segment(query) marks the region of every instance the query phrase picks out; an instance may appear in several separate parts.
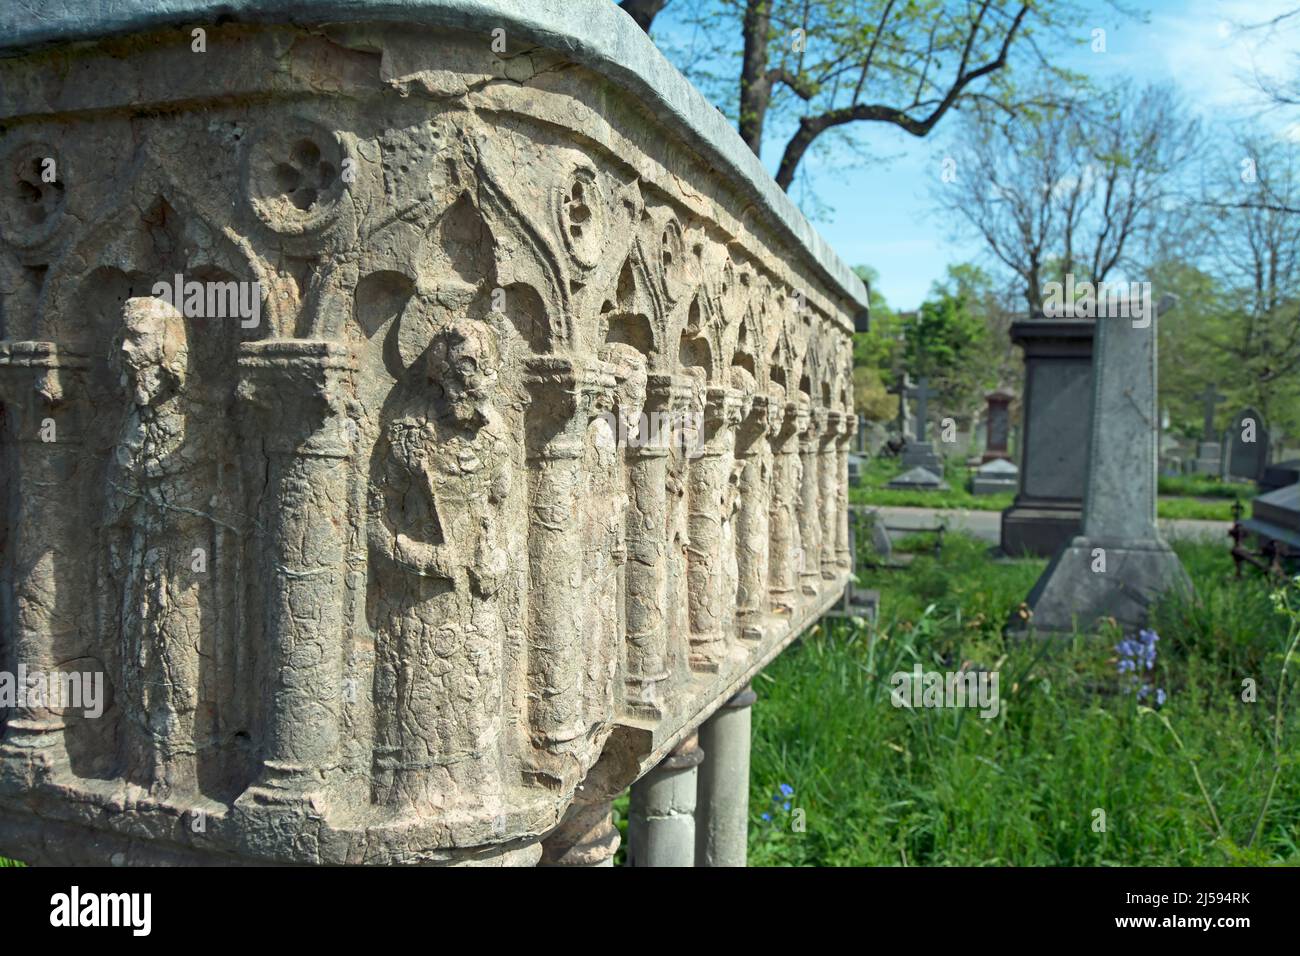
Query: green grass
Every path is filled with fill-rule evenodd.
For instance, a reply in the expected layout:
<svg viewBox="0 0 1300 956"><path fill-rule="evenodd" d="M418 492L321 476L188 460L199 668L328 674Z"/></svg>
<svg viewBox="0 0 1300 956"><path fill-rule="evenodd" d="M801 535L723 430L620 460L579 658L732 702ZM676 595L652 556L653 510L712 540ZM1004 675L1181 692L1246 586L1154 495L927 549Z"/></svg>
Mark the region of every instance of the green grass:
<svg viewBox="0 0 1300 956"><path fill-rule="evenodd" d="M988 511L1000 511L1012 505L1014 494L974 495L966 488L970 472L963 462L953 459L945 460L945 479L951 487L946 491L889 490L885 485L903 471L899 460L879 457L869 461L864 469L861 485L850 489L850 499L853 503L878 506L915 507ZM1239 498L1248 499L1254 495L1254 485L1225 483L1205 476L1181 476L1159 478L1158 517L1168 519L1192 519L1232 521L1232 502Z"/></svg>
<svg viewBox="0 0 1300 956"><path fill-rule="evenodd" d="M1283 711L1282 768L1254 843L1249 840L1272 777L1273 716L1290 618L1273 607L1266 584L1256 576L1237 582L1222 546L1193 544L1177 548L1199 591L1192 604L1164 603L1152 615L1161 639L1153 680L1170 695L1159 712L1139 708L1135 696L1120 689L1111 634L1056 643L1007 639L1000 632L1045 565L1042 561L993 562L981 542L950 534L940 557L920 556L908 570L864 573L862 583L882 593L882 616L877 629L842 621L820 627L777 659L756 681L751 801L751 865L1179 865L1300 862L1300 774L1296 773L1300 726L1295 706ZM890 675L920 662L926 670L951 671L967 660L1000 673L1001 713L983 720L972 709L897 709L890 701ZM793 787L789 812L772 798L782 783ZM1241 700L1245 678L1256 683L1256 703ZM1094 831L1095 810L1106 812L1106 832ZM795 810L803 811L804 832L795 830Z"/></svg>

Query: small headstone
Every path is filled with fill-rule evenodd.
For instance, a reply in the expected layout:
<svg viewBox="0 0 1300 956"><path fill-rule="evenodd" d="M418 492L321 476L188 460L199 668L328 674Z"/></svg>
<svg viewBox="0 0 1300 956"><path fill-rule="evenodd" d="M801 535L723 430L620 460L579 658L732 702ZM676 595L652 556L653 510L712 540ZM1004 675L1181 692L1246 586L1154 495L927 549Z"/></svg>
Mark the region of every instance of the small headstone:
<svg viewBox="0 0 1300 956"><path fill-rule="evenodd" d="M1005 459L992 459L983 464L977 469L972 481L972 493L976 495L1007 493L1014 493L1018 487L1018 469L1015 464Z"/></svg>
<svg viewBox="0 0 1300 956"><path fill-rule="evenodd" d="M1011 428L1010 405L1015 397L1014 393L1000 389L986 394L986 432L985 447L982 458L986 462L995 459L1010 459L1009 445Z"/></svg>
<svg viewBox="0 0 1300 956"><path fill-rule="evenodd" d="M1224 436L1223 477L1259 481L1268 465L1270 437L1261 415L1256 409L1248 407L1235 415Z"/></svg>
<svg viewBox="0 0 1300 956"><path fill-rule="evenodd" d="M946 490L950 487L935 473L923 467L912 467L911 469L902 473L889 482L886 487L890 489L915 490Z"/></svg>
<svg viewBox="0 0 1300 956"><path fill-rule="evenodd" d="M866 456L855 453L848 453L848 478L851 486L858 486L861 484L863 471L868 461Z"/></svg>

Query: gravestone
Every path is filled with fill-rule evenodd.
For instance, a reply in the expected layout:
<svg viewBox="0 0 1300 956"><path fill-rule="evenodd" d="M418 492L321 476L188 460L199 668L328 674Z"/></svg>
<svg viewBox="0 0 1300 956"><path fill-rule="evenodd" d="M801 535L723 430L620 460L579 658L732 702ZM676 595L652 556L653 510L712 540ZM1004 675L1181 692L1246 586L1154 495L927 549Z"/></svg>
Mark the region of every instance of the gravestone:
<svg viewBox="0 0 1300 956"><path fill-rule="evenodd" d="M942 460L936 453L932 441L927 439L928 400L937 393L929 387L927 378L922 376L914 388L906 390L903 397L910 397L916 400L916 423L915 440L907 442L902 453L902 463L905 468L921 468L941 476L944 470Z"/></svg>
<svg viewBox="0 0 1300 956"><path fill-rule="evenodd" d="M1204 391L1195 396L1203 402L1203 431L1201 441L1198 445L1196 460L1193 465L1193 472L1200 474L1219 475L1222 465L1222 454L1214 424L1215 407L1227 398L1219 393L1213 384L1209 384Z"/></svg>
<svg viewBox="0 0 1300 956"><path fill-rule="evenodd" d="M1262 494L1300 482L1300 459L1293 459L1274 464L1267 467L1258 483L1258 489Z"/></svg>
<svg viewBox="0 0 1300 956"><path fill-rule="evenodd" d="M1295 550L1300 550L1300 484L1293 484L1273 489L1254 498L1251 503L1252 517L1242 523L1243 527L1264 539L1280 542Z"/></svg>
<svg viewBox="0 0 1300 956"><path fill-rule="evenodd" d="M1255 408L1247 407L1235 416L1223 436L1222 475L1224 479L1238 479L1260 481L1269 462L1270 436L1261 414Z"/></svg>
<svg viewBox="0 0 1300 956"><path fill-rule="evenodd" d="M907 372L903 372L899 384L887 390L889 394L896 394L899 399L899 411L895 423L898 434L906 441L912 441L916 436L915 428L910 409L907 403L907 399L914 386Z"/></svg>
<svg viewBox="0 0 1300 956"><path fill-rule="evenodd" d="M972 481L972 493L978 495L997 494L1017 491L1019 470L1015 464L1005 459L995 458L980 466L976 471Z"/></svg>
<svg viewBox="0 0 1300 956"><path fill-rule="evenodd" d="M887 488L897 490L948 490L949 486L939 475L926 468L917 466L897 476L886 485Z"/></svg>
<svg viewBox="0 0 1300 956"><path fill-rule="evenodd" d="M987 462L997 459L1011 460L1009 446L1011 425L1010 406L1015 397L1014 393L1003 389L999 389L986 394L986 435L982 461Z"/></svg>
<svg viewBox="0 0 1300 956"><path fill-rule="evenodd" d="M860 485L862 480L862 474L869 460L867 456L850 452L848 456L848 479L851 486L856 487Z"/></svg>
<svg viewBox="0 0 1300 956"><path fill-rule="evenodd" d="M1024 349L1025 387L1022 403L1022 432L1013 431L1012 446L1019 458L1020 482L1014 504L1002 513L1001 548L1005 554L1051 556L1079 532L1088 455L1092 400L1092 345L1095 326L1093 320L1036 318L1014 322L1010 331L1012 341Z"/></svg>
<svg viewBox="0 0 1300 956"><path fill-rule="evenodd" d="M1089 461L1082 532L1055 556L1027 598L1033 629L1044 631L1090 630L1102 617L1112 617L1126 628L1144 625L1150 604L1160 595L1178 588L1190 593L1190 583L1181 564L1162 537L1156 520L1158 423L1156 417L1158 313L1144 328L1127 319L1098 319Z"/></svg>

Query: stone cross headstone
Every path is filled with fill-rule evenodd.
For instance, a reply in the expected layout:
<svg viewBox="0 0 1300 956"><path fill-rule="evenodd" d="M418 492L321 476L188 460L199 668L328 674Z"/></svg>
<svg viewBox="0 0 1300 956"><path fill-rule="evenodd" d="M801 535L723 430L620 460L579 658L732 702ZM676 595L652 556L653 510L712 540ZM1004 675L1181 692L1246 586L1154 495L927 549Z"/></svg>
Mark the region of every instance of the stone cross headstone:
<svg viewBox="0 0 1300 956"><path fill-rule="evenodd" d="M1234 478L1258 481L1269 463L1270 435L1259 412L1250 406L1235 415L1224 435L1222 478Z"/></svg>
<svg viewBox="0 0 1300 956"><path fill-rule="evenodd" d="M1010 405L1015 396L1009 391L998 389L985 395L987 407L986 417L987 425L985 448L982 457L983 462L999 459L1010 459L1009 443L1011 426L1010 415Z"/></svg>
<svg viewBox="0 0 1300 956"><path fill-rule="evenodd" d="M928 399L938 393L929 388L928 377L922 376L917 385L906 392L906 396L916 400L916 441L923 443L927 441L926 435L928 412Z"/></svg>
<svg viewBox="0 0 1300 956"><path fill-rule="evenodd" d="M1219 393L1213 384L1208 384L1205 389L1194 397L1202 401L1203 413L1203 431L1202 440L1206 442L1213 442L1216 438L1214 423L1215 410L1216 406L1226 400L1226 396Z"/></svg>
<svg viewBox="0 0 1300 956"><path fill-rule="evenodd" d="M915 434L907 401L913 386L909 374L904 372L899 383L894 387L889 389L888 393L898 395L899 401L899 412L896 420L900 436L906 441L914 440Z"/></svg>
<svg viewBox="0 0 1300 956"><path fill-rule="evenodd" d="M1026 599L1032 614L1030 627L1045 631L1088 630L1104 617L1112 617L1127 629L1145 624L1150 603L1170 589L1191 589L1185 570L1160 533L1156 516L1158 437L1157 386L1157 311L1144 329L1128 319L1104 318L1097 320L1097 345L1094 363L1093 414L1082 532L1054 558Z"/></svg>
<svg viewBox="0 0 1300 956"><path fill-rule="evenodd" d="M1203 402L1203 430L1202 439L1198 446L1196 460L1192 468L1196 473L1218 475L1221 468L1221 451L1214 425L1215 407L1227 399L1219 393L1213 384L1208 384L1205 389L1195 397Z"/></svg>
<svg viewBox="0 0 1300 956"><path fill-rule="evenodd" d="M905 469L914 469L919 468L939 476L943 476L944 470L942 461L936 453L932 443L926 439L926 431L928 412L928 400L937 393L929 387L928 378L922 376L916 386L904 390L901 397L905 405L906 396L913 398L917 401L916 414L916 439L907 441L902 454L902 464Z"/></svg>

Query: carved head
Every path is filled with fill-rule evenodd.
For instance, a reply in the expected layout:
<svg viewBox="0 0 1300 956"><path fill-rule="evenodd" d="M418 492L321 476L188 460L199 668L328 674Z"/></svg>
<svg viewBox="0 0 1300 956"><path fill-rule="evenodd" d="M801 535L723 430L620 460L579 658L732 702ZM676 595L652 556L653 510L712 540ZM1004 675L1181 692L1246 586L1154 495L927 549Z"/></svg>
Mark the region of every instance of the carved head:
<svg viewBox="0 0 1300 956"><path fill-rule="evenodd" d="M639 435L639 421L646 401L648 376L645 356L638 350L629 344L615 343L604 346L598 353L600 360L613 366L617 387L617 405L622 427L628 435Z"/></svg>
<svg viewBox="0 0 1300 956"><path fill-rule="evenodd" d="M469 320L458 320L444 330L430 353L431 374L441 387L451 413L458 421L467 421L481 414L491 399L498 380L500 357L495 333L487 324Z"/></svg>
<svg viewBox="0 0 1300 956"><path fill-rule="evenodd" d="M119 344L111 359L111 365L119 372L122 387L129 392L136 405L144 407L156 404L169 389L177 388L184 383L188 358L185 324L181 313L165 300L151 297L135 297L127 300L123 307L123 324Z"/></svg>

